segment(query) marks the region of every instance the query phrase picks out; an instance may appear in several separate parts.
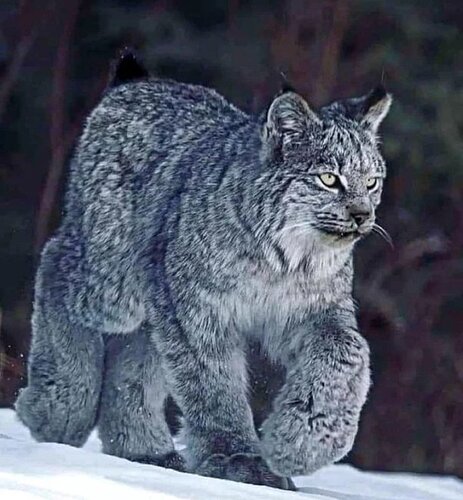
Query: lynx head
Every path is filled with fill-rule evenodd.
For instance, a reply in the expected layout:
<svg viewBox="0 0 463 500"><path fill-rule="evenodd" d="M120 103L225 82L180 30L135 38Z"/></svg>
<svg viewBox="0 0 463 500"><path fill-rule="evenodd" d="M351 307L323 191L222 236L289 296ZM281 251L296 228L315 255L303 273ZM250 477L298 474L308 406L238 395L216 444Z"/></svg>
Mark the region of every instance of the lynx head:
<svg viewBox="0 0 463 500"><path fill-rule="evenodd" d="M273 180L269 185L275 187L267 202L273 204L273 218L266 223L266 232L285 249L300 245L310 246L316 243L322 248L349 248L357 240L371 231L375 226L375 211L380 201L385 173L385 164L378 147L377 131L391 104L391 96L381 87L362 97L349 99L332 103L315 112L300 95L292 91L286 91L275 98L268 110L263 135L264 158L269 162Z"/></svg>

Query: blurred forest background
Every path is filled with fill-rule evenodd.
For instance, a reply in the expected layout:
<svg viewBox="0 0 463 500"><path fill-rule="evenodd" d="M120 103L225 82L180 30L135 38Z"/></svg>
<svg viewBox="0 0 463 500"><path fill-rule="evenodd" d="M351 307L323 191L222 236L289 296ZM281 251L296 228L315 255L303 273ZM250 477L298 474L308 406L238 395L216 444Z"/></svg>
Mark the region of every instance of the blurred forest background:
<svg viewBox="0 0 463 500"><path fill-rule="evenodd" d="M292 84L316 107L333 99L362 93L383 80L396 99L383 128L383 148L390 169L379 221L393 236L394 249L373 235L358 250L356 287L361 325L372 349L374 385L363 416L356 446L348 458L356 467L463 474L463 5L461 1L417 0L144 0L0 0L0 406L11 406L21 385L25 384L25 366L30 338L31 300L34 270L41 247L59 221L63 186L68 158L86 115L105 89L111 60L123 45L135 46L154 74L215 87L231 101L249 111L263 110L280 85L279 71L283 71ZM253 394L260 404L266 397L259 381Z"/></svg>

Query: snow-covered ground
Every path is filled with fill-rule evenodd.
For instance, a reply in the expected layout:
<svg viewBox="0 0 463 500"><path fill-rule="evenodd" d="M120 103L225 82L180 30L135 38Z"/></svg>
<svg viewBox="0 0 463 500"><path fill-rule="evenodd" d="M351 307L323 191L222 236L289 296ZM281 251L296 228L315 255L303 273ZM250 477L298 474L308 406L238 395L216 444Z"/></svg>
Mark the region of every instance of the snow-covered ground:
<svg viewBox="0 0 463 500"><path fill-rule="evenodd" d="M339 465L328 467L308 477L294 478L300 492L285 492L265 487L249 485L201 477L146 465L133 463L100 453L98 438L92 435L83 450L57 444L36 443L31 439L27 430L16 420L13 410L0 410L0 499L8 500L25 499L96 499L100 500L187 499L202 500L271 499L286 500L299 498L303 500L313 499L372 500L381 499L402 500L463 500L463 482L454 478L401 474L362 472L346 465Z"/></svg>

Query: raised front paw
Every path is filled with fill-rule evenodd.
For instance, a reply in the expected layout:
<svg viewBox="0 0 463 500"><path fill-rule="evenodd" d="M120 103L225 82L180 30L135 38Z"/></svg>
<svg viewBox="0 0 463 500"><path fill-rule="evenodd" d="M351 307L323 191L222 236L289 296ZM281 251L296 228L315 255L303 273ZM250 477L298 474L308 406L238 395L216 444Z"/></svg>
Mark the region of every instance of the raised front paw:
<svg viewBox="0 0 463 500"><path fill-rule="evenodd" d="M352 447L357 430L358 415L352 414L327 414L314 412L303 405L294 404L282 409L270 415L262 427L263 438L262 445L263 454L273 470L285 475L302 475L311 473L320 468L339 460L349 452Z"/></svg>
<svg viewBox="0 0 463 500"><path fill-rule="evenodd" d="M272 472L266 462L261 456L253 454L238 453L230 456L226 456L221 454L216 454L209 457L195 472L201 475L257 485L263 485L279 489L296 491L296 488L291 478L282 477Z"/></svg>

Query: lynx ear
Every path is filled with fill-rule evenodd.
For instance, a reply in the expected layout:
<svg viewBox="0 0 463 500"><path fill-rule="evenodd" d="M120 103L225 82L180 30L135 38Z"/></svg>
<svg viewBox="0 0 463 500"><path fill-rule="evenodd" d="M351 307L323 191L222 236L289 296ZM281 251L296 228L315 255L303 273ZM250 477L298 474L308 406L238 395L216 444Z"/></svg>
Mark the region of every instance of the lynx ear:
<svg viewBox="0 0 463 500"><path fill-rule="evenodd" d="M383 86L380 86L371 91L365 98L364 107L364 112L361 123L376 132L378 131L379 126L388 113L392 102L392 96L388 94Z"/></svg>
<svg viewBox="0 0 463 500"><path fill-rule="evenodd" d="M276 97L271 104L268 110L264 130L264 138L277 140L277 142L285 144L291 141L291 139L302 133L315 124L320 124L321 120L300 95L292 91L285 91Z"/></svg>
<svg viewBox="0 0 463 500"><path fill-rule="evenodd" d="M381 123L386 116L390 108L392 101L391 95L387 92L383 86L379 86L374 89L364 96L357 98L348 99L341 103L346 115L350 118L360 122L362 125L376 133Z"/></svg>

